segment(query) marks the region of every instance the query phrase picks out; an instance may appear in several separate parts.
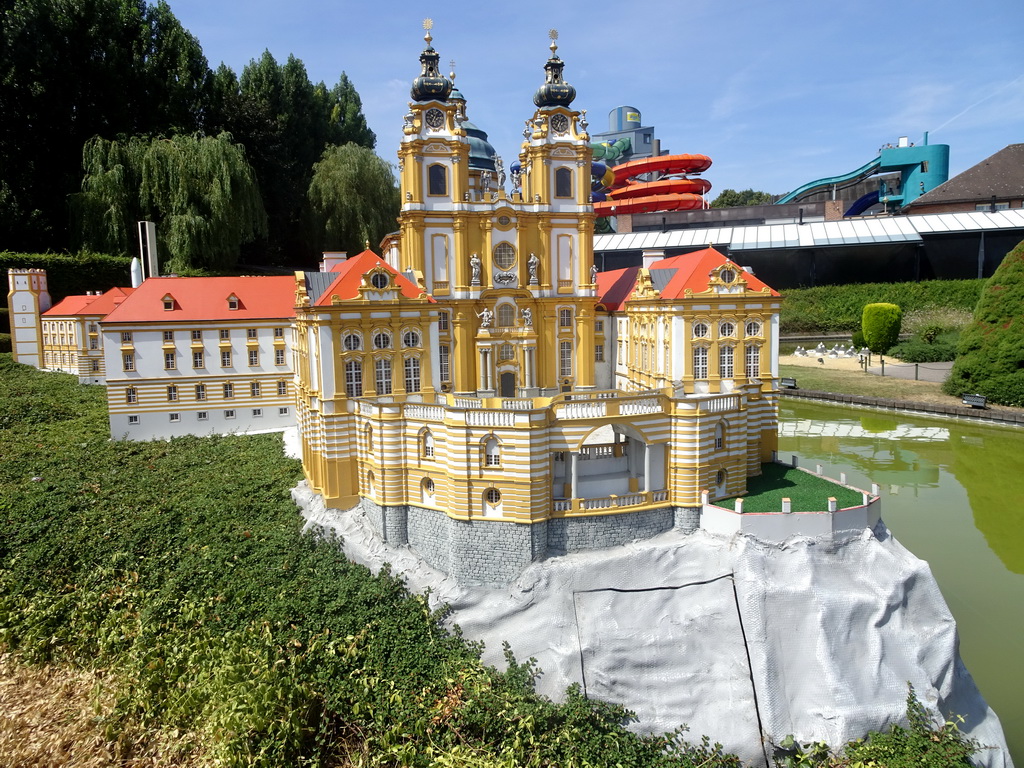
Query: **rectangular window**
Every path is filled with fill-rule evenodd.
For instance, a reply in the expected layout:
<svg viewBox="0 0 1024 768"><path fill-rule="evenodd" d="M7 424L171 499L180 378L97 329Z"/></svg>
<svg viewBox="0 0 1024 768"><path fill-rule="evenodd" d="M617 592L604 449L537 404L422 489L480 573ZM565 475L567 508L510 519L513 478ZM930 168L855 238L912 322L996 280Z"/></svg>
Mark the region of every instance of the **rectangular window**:
<svg viewBox="0 0 1024 768"><path fill-rule="evenodd" d="M604 362L604 345L598 343L595 347L595 362Z"/></svg>
<svg viewBox="0 0 1024 768"><path fill-rule="evenodd" d="M224 411L224 419L235 419L235 409L229 409Z"/></svg>
<svg viewBox="0 0 1024 768"><path fill-rule="evenodd" d="M447 168L442 164L434 164L429 166L428 171L428 195L447 195Z"/></svg>
<svg viewBox="0 0 1024 768"><path fill-rule="evenodd" d="M698 379L706 379L708 376L708 348L701 346L693 348L693 378Z"/></svg>
<svg viewBox="0 0 1024 768"><path fill-rule="evenodd" d="M734 351L732 346L724 346L719 348L719 377L725 379L731 379L734 375Z"/></svg>
<svg viewBox="0 0 1024 768"><path fill-rule="evenodd" d="M170 413L169 416L169 421L172 422L180 422L180 414L178 413Z"/></svg>
<svg viewBox="0 0 1024 768"><path fill-rule="evenodd" d="M603 333L603 320L595 320L595 333Z"/></svg>
<svg viewBox="0 0 1024 768"><path fill-rule="evenodd" d="M197 420L202 421L208 420L208 412L204 411L198 411L197 414Z"/></svg>
<svg viewBox="0 0 1024 768"><path fill-rule="evenodd" d="M440 378L442 382L451 382L450 371L450 349L449 345L443 344L439 346L439 358Z"/></svg>
<svg viewBox="0 0 1024 768"><path fill-rule="evenodd" d="M278 396L287 396L287 381L278 381L277 384L277 392Z"/></svg>
<svg viewBox="0 0 1024 768"><path fill-rule="evenodd" d="M193 354L193 368L205 368L204 351L194 351Z"/></svg>
<svg viewBox="0 0 1024 768"><path fill-rule="evenodd" d="M90 350L97 350L99 347L98 338L90 338L89 345Z"/></svg>
<svg viewBox="0 0 1024 768"><path fill-rule="evenodd" d="M439 330L445 331L449 330L449 315L447 311L443 311L439 313L438 324Z"/></svg>
<svg viewBox="0 0 1024 768"><path fill-rule="evenodd" d="M259 366L259 351L254 349L248 351L248 362L249 366Z"/></svg>
<svg viewBox="0 0 1024 768"><path fill-rule="evenodd" d="M191 339L194 341L201 341L202 337L202 330L191 330Z"/></svg>
<svg viewBox="0 0 1024 768"><path fill-rule="evenodd" d="M195 384L195 399L198 401L206 401L206 384Z"/></svg>
<svg viewBox="0 0 1024 768"><path fill-rule="evenodd" d="M130 387L125 390L125 398L127 404L133 404L137 403L138 396L136 388Z"/></svg>
<svg viewBox="0 0 1024 768"><path fill-rule="evenodd" d="M278 411L279 415L284 416L288 415L289 411L289 407L279 407Z"/></svg>
<svg viewBox="0 0 1024 768"><path fill-rule="evenodd" d="M404 363L405 373L405 387L407 392L418 392L420 389L420 362L418 358L406 358Z"/></svg>
<svg viewBox="0 0 1024 768"><path fill-rule="evenodd" d="M128 425L138 425L140 422L140 417L137 415L128 415Z"/></svg>
<svg viewBox="0 0 1024 768"><path fill-rule="evenodd" d="M345 363L346 389L346 393L348 397L358 397L362 396L362 366L360 361L356 360L350 360Z"/></svg>
<svg viewBox="0 0 1024 768"><path fill-rule="evenodd" d="M283 338L284 334L284 329L281 327L274 327L274 338Z"/></svg>
<svg viewBox="0 0 1024 768"><path fill-rule="evenodd" d="M984 212L985 211L1009 210L1010 206L1009 202L989 202L991 203L976 204L976 211Z"/></svg>
<svg viewBox="0 0 1024 768"><path fill-rule="evenodd" d="M748 345L745 350L745 374L748 379L755 379L760 378L760 347L753 345Z"/></svg>
<svg viewBox="0 0 1024 768"><path fill-rule="evenodd" d="M285 364L285 350L281 349L275 349L275 365L281 366Z"/></svg>
<svg viewBox="0 0 1024 768"><path fill-rule="evenodd" d="M121 343L132 343L132 333L127 331L121 333Z"/></svg>
<svg viewBox="0 0 1024 768"><path fill-rule="evenodd" d="M163 342L172 342L174 339L174 332L169 330L165 330L162 334Z"/></svg>
<svg viewBox="0 0 1024 768"><path fill-rule="evenodd" d="M176 356L174 352L169 352L164 354L164 370L172 370L176 369Z"/></svg>
<svg viewBox="0 0 1024 768"><path fill-rule="evenodd" d="M166 388L167 398L167 402L174 402L178 400L178 390L176 385L171 385Z"/></svg>
<svg viewBox="0 0 1024 768"><path fill-rule="evenodd" d="M123 354L123 371L135 371L135 357L133 353Z"/></svg>
<svg viewBox="0 0 1024 768"><path fill-rule="evenodd" d="M99 372L100 368L100 360L91 360L91 372Z"/></svg>
<svg viewBox="0 0 1024 768"><path fill-rule="evenodd" d="M567 168L559 168L555 170L555 197L560 198L572 198L572 171Z"/></svg>
<svg viewBox="0 0 1024 768"><path fill-rule="evenodd" d="M376 391L378 395L387 395L392 393L392 371L391 360L387 358L380 358L375 361L375 379Z"/></svg>
<svg viewBox="0 0 1024 768"><path fill-rule="evenodd" d="M560 342L560 361L559 368L560 372L559 376L572 376L572 343L567 341Z"/></svg>
<svg viewBox="0 0 1024 768"><path fill-rule="evenodd" d="M250 385L250 391L251 397L255 398L261 396L261 386L259 382L252 382Z"/></svg>
<svg viewBox="0 0 1024 768"><path fill-rule="evenodd" d="M233 398L233 385L230 381L223 384L223 399L229 399Z"/></svg>
<svg viewBox="0 0 1024 768"><path fill-rule="evenodd" d="M257 339L257 328L247 328L247 339Z"/></svg>
<svg viewBox="0 0 1024 768"><path fill-rule="evenodd" d="M230 333L228 329L219 329L219 340L228 340Z"/></svg>
<svg viewBox="0 0 1024 768"><path fill-rule="evenodd" d="M256 408L252 409L252 416L255 417L262 417L263 413L262 409L260 408Z"/></svg>
<svg viewBox="0 0 1024 768"><path fill-rule="evenodd" d="M231 367L232 363L232 354L230 350L221 350L221 367Z"/></svg>
<svg viewBox="0 0 1024 768"><path fill-rule="evenodd" d="M562 328L572 328L572 309L561 309L559 312L559 326Z"/></svg>

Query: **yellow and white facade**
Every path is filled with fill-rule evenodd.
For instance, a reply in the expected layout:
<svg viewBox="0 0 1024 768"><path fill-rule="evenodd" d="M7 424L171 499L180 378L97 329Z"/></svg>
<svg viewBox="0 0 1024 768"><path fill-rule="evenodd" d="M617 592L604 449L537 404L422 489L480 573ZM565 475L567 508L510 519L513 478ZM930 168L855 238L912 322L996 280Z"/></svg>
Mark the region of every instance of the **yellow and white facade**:
<svg viewBox="0 0 1024 768"><path fill-rule="evenodd" d="M738 495L776 448L778 295L713 249L615 273L598 274L593 264L589 136L553 49L513 174L512 191L503 190L500 163L466 115L464 99L439 72L429 34L399 148L400 229L383 243L384 259L369 252L325 265L325 273L297 273L295 330L296 390L302 458L311 487L333 508L360 504L385 540L412 546L435 565L466 581L499 582L511 578L530 561L558 553L622 543L673 528L696 528L704 489L714 498Z"/></svg>

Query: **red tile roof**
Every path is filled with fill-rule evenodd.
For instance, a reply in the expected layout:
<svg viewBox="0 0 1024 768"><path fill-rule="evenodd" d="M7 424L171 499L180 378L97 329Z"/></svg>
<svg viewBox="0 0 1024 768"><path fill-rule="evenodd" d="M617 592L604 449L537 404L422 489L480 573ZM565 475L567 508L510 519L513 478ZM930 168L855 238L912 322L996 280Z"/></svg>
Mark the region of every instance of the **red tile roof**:
<svg viewBox="0 0 1024 768"><path fill-rule="evenodd" d="M746 282L749 291L759 291L769 287L757 278L713 248L707 248L702 250L658 260L651 265L650 271L670 269L675 272L660 292L662 299L675 300L685 298L685 292L689 290L696 294L704 292L708 289L709 273L714 269L726 264L732 265ZM597 274L597 287L598 301L612 311L618 310L632 295L640 267L627 268ZM769 288L772 296L779 296L778 292Z"/></svg>
<svg viewBox="0 0 1024 768"><path fill-rule="evenodd" d="M418 298L423 292L420 287L392 267L369 249L333 266L331 272L339 276L327 287L314 303L314 306L330 306L335 295L343 301L359 297L358 289L363 283L363 276L376 267L382 267L394 276L394 280L402 296L409 298Z"/></svg>
<svg viewBox="0 0 1024 768"><path fill-rule="evenodd" d="M109 323L180 322L201 322L223 320L267 319L294 318L295 288L295 276L248 276L244 277L160 277L148 279L104 319ZM175 306L174 310L164 310L163 299L168 295L174 298ZM228 298L233 295L239 299L238 309L229 309Z"/></svg>
<svg viewBox="0 0 1024 768"><path fill-rule="evenodd" d="M43 316L59 317L78 316L95 316L104 317L108 314L136 290L130 287L119 288L115 287L100 295L82 295L68 296L45 312Z"/></svg>

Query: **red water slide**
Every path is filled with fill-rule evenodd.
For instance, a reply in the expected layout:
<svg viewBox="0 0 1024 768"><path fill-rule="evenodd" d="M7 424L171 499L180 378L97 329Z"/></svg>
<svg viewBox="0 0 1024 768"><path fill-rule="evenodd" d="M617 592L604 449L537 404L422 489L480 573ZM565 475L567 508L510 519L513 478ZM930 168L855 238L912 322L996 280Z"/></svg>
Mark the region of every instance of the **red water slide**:
<svg viewBox="0 0 1024 768"><path fill-rule="evenodd" d="M702 172L711 166L712 162L708 156L697 154L680 154L638 159L611 168L614 178L606 200L594 203L595 213L599 216L609 216L618 214L697 209L707 207L702 195L711 188L711 183L703 179L687 178L686 174ZM657 179L653 181L637 181L636 177L657 173Z"/></svg>

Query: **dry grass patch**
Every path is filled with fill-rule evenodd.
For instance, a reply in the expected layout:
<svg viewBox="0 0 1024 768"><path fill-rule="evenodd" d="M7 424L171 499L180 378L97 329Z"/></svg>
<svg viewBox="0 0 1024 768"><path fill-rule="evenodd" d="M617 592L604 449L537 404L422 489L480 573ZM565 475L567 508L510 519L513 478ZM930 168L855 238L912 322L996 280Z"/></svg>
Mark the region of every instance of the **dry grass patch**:
<svg viewBox="0 0 1024 768"><path fill-rule="evenodd" d="M195 754L183 756L182 742L172 734L147 740L146 747L137 748L132 739L122 736L120 743L109 740L100 721L107 702L96 695L101 680L92 673L53 666L37 667L24 666L10 653L0 653L0 764L6 768L189 768L197 768L204 763Z"/></svg>

